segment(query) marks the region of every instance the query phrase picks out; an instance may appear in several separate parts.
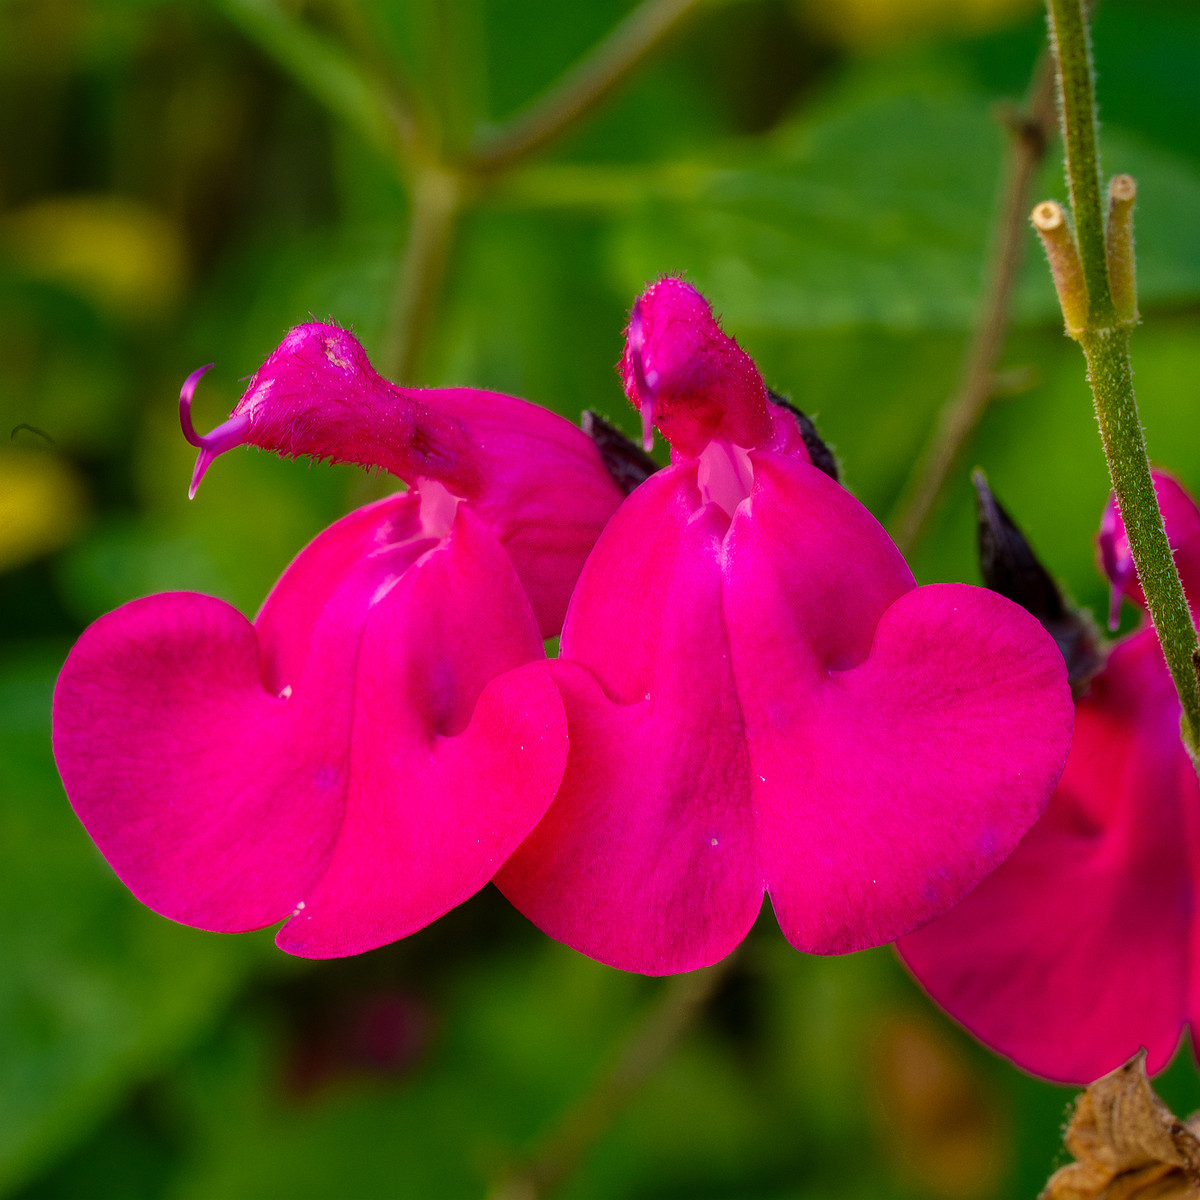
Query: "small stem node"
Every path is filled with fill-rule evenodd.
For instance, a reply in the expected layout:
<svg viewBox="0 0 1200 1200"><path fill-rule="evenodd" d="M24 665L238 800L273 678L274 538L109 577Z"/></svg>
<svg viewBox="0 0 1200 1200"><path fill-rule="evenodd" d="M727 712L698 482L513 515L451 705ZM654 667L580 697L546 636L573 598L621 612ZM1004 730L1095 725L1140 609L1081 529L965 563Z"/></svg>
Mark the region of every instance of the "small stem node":
<svg viewBox="0 0 1200 1200"><path fill-rule="evenodd" d="M1136 282L1136 266L1133 231L1133 212L1137 190L1135 179L1126 174L1114 176L1109 185L1109 204L1106 227L1106 245L1110 288L1118 321L1134 325L1138 320Z"/></svg>
<svg viewBox="0 0 1200 1200"><path fill-rule="evenodd" d="M1068 334L1076 340L1088 324L1088 293L1078 247L1062 207L1055 201L1044 201L1036 206L1031 215L1031 220L1045 248Z"/></svg>

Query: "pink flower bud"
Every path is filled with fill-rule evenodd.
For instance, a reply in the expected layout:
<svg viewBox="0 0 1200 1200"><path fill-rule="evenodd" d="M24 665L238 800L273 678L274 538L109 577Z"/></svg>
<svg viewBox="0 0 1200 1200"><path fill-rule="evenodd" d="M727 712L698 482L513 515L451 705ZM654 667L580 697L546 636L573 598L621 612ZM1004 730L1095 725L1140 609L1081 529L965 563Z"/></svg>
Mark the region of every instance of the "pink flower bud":
<svg viewBox="0 0 1200 1200"><path fill-rule="evenodd" d="M200 450L192 482L192 495L213 459L236 445L253 445L289 457L305 456L384 469L418 489L424 480L435 480L454 496L465 499L506 549L532 601L544 637L558 635L572 588L589 551L622 497L592 440L561 416L512 396L475 389L421 389L400 387L382 378L371 366L362 347L351 334L334 326L315 323L294 328L258 370L228 420L206 435L195 434L189 410L196 384L206 368L190 375L179 397L184 436Z"/></svg>
<svg viewBox="0 0 1200 1200"><path fill-rule="evenodd" d="M747 449L767 442L773 429L768 411L767 391L757 367L733 339L722 332L707 302L689 283L668 276L651 285L634 305L627 333L626 350L619 367L628 399L642 414L646 449L650 449L651 425L656 425L678 454L691 457L699 454L716 437Z"/></svg>

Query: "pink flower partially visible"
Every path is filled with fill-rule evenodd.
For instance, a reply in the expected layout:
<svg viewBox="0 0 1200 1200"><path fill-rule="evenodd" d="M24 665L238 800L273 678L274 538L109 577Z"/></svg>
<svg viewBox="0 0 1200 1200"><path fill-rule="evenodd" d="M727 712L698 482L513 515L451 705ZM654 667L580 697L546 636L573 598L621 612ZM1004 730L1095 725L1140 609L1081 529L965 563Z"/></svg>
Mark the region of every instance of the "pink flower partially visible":
<svg viewBox="0 0 1200 1200"><path fill-rule="evenodd" d="M606 963L655 975L697 968L723 957L745 936L768 892L784 934L798 949L831 954L887 942L946 911L1006 857L1041 811L1059 777L1071 738L1072 709L1062 656L1036 621L1016 605L984 589L946 585L917 588L900 554L868 512L811 461L796 417L772 403L753 361L720 330L703 298L683 281L667 278L650 287L634 307L621 369L629 399L673 444L672 466L650 477L626 500L597 543L571 599L555 670L572 731L562 790L544 819L495 879L513 903L547 933Z"/></svg>
<svg viewBox="0 0 1200 1200"><path fill-rule="evenodd" d="M1174 1054L1185 1025L1200 1020L1200 996L1194 966L1200 947L1200 926L1195 919L1200 883L1200 786L1180 736L1181 708L1153 627L1147 623L1114 646L1104 668L1077 702L1074 743L1061 781L1044 814L1005 864L949 914L897 944L902 958L930 995L979 1039L1032 1073L1063 1083L1086 1084L1122 1064L1144 1045L1151 1073L1163 1068ZM1154 479L1169 538L1193 611L1200 596L1200 510L1175 479L1159 472ZM1098 537L1102 563L1113 584L1114 616L1125 597L1144 607L1119 511L1110 499Z"/></svg>
<svg viewBox="0 0 1200 1200"><path fill-rule="evenodd" d="M238 443L382 466L410 481L411 490L354 512L319 535L284 572L253 624L218 599L186 592L134 601L92 624L73 649L57 682L54 712L55 754L71 803L104 855L138 898L167 917L212 930L244 930L290 918L276 939L289 952L315 957L357 953L417 930L479 889L545 812L563 772L568 737L562 705L543 658L542 635L557 631L570 589L595 536L621 498L588 437L561 418L511 397L465 389L422 392L397 388L378 377L349 333L311 324L292 331L259 371L228 422L202 437L191 426L192 375L180 396L184 432L201 448L192 491L213 457Z"/></svg>

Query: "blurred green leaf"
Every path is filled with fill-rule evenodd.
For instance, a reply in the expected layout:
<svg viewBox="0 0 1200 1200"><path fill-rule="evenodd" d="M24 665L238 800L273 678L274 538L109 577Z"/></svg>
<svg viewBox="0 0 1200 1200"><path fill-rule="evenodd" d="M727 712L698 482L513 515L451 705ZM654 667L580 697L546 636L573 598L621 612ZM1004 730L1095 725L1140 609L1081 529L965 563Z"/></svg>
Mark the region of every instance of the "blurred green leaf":
<svg viewBox="0 0 1200 1200"><path fill-rule="evenodd" d="M658 274L684 271L717 301L732 329L823 330L862 325L899 330L968 329L975 319L1004 148L1004 137L982 95L943 90L854 94L813 118L802 118L760 144L730 151L724 160L659 171L643 181L637 209L614 226L617 275L631 295ZM1186 160L1108 132L1106 160L1139 178L1138 234L1140 294L1143 310L1200 297L1200 230L1188 214L1200 209L1200 173ZM1057 306L1049 276L1030 233L1028 261L1014 304L1014 318L1023 323L1057 322ZM1050 163L1039 186L1049 192L1061 191L1059 166ZM621 199L632 202L637 182L626 176Z"/></svg>
<svg viewBox="0 0 1200 1200"><path fill-rule="evenodd" d="M394 130L387 103L378 83L350 53L323 34L311 28L273 0L220 0L221 8L239 28L335 115L357 131L380 153L390 159L394 151Z"/></svg>
<svg viewBox="0 0 1200 1200"><path fill-rule="evenodd" d="M439 1015L440 1031L428 1059L410 1075L390 1083L345 1077L311 1096L297 1097L280 1090L286 1046L261 1020L233 1024L192 1062L186 1076L183 1109L191 1111L198 1150L170 1200L254 1200L280 1195L364 1200L385 1194L427 1198L480 1196L551 1129L613 1059L623 1038L667 983L617 973L540 938L522 949L451 967L455 982ZM602 1130L560 1193L571 1200L638 1194L697 1194L697 1190L779 1172L779 1147L790 1161L792 1141L778 1136L787 1114L773 1114L726 1041L703 1029L692 1032L610 1128Z"/></svg>
<svg viewBox="0 0 1200 1200"><path fill-rule="evenodd" d="M88 506L85 492L76 474L60 459L39 449L0 447L0 572L47 553L69 542L81 525Z"/></svg>
<svg viewBox="0 0 1200 1200"><path fill-rule="evenodd" d="M4 330L4 353L0 358L0 435L11 440L16 425L32 425L62 453L94 453L122 445L130 404L131 369L125 349L89 303L51 285L19 281L0 271L0 325Z"/></svg>
<svg viewBox="0 0 1200 1200"><path fill-rule="evenodd" d="M93 1125L130 1087L189 1044L221 1011L258 947L260 939L227 939L178 927L144 908L128 894L97 854L64 798L50 754L49 697L63 647L53 646L7 658L0 666L0 710L6 715L0 735L0 993L0 1191L10 1191Z"/></svg>
<svg viewBox="0 0 1200 1200"><path fill-rule="evenodd" d="M279 1196L366 1200L384 1194L427 1198L476 1197L515 1151L522 1150L599 1069L648 990L644 980L614 972L549 941L537 940L527 950L457 963L453 990L438 1015L439 1036L427 1061L394 1083L339 1079L309 1098L290 1096L282 1090L287 1044L260 1018L234 1025L192 1062L185 1078L184 1104L192 1112L199 1149L171 1200L247 1200ZM428 930L408 943L437 938L439 930Z"/></svg>
<svg viewBox="0 0 1200 1200"><path fill-rule="evenodd" d="M600 0L596 3L551 5L523 0L485 0L482 6L486 22L488 53L487 85L490 115L506 118L548 87L618 24L637 5L629 0Z"/></svg>
<svg viewBox="0 0 1200 1200"><path fill-rule="evenodd" d="M694 183L689 196L653 200L617 230L617 265L631 293L658 274L685 271L714 298L732 328L827 329L865 323L899 329L967 327L973 317L1002 141L981 99L913 94L853 101L796 124L758 146L749 146Z"/></svg>

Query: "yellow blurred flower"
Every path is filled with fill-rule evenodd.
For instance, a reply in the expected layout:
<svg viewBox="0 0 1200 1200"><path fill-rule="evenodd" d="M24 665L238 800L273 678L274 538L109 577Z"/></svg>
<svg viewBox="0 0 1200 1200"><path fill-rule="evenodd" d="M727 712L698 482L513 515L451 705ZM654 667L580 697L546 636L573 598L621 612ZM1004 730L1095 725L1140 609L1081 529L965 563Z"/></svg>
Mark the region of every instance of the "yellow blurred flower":
<svg viewBox="0 0 1200 1200"><path fill-rule="evenodd" d="M1040 7L1039 0L794 0L804 21L836 41L853 48L868 49L931 35L980 33L1019 20Z"/></svg>
<svg viewBox="0 0 1200 1200"><path fill-rule="evenodd" d="M913 1013L897 1012L879 1022L870 1045L874 1081L875 1119L885 1148L899 1176L918 1185L921 1191L942 1200L977 1200L997 1193L1013 1151L1006 1124L982 1079L977 1078L939 1025Z"/></svg>
<svg viewBox="0 0 1200 1200"><path fill-rule="evenodd" d="M178 228L163 215L137 201L115 196L95 195L46 198L0 218L0 240L13 260L27 273L70 287L117 317L136 320L152 319L173 307L182 293L187 277L186 251Z"/></svg>
<svg viewBox="0 0 1200 1200"><path fill-rule="evenodd" d="M65 463L50 453L6 447L0 450L0 571L5 571L60 548L71 540L82 524L87 505L83 486L74 471Z"/></svg>

